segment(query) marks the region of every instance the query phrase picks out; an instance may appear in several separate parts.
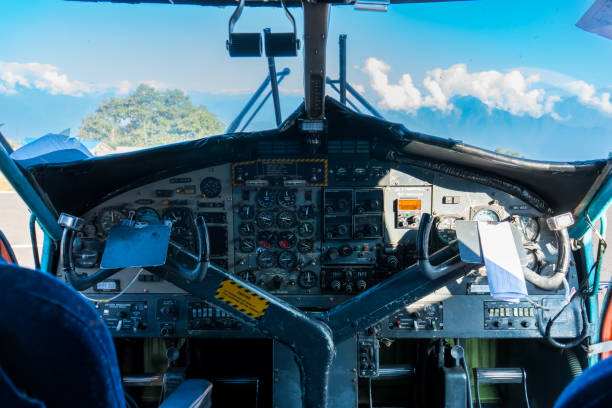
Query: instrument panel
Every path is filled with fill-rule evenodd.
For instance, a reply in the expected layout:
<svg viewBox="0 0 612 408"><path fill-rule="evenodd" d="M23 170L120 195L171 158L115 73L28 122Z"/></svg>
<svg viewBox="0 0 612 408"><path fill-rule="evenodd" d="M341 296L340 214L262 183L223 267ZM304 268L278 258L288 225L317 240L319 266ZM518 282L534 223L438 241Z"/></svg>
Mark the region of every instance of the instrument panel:
<svg viewBox="0 0 612 408"><path fill-rule="evenodd" d="M430 245L433 251L456 239L455 224L456 220L509 221L519 230L523 243L522 263L541 273L549 273L554 267L557 251L554 236L547 228L541 213L517 198L504 192L455 177L432 172L419 168L374 161L364 156L331 155L327 157L267 159L225 164L201 169L138 187L114 197L84 214L86 226L74 244L74 259L79 273L90 273L98 269L106 237L112 225L127 220L143 223L162 220L172 221L173 226L171 239L194 250L194 218L202 215L206 221L210 237L212 261L244 280L255 284L297 306L313 310L325 310L373 286L416 262L416 236L422 213L430 213L436 217ZM499 336L538 337L538 332L531 319L523 329L498 326L502 320L483 312L483 302L490 302L485 271L475 270L459 282L433 294L419 303L419 311L413 305L382 324L386 337L423 337L436 330L442 335L493 337ZM124 299L161 301L172 298L177 315L164 321L154 305L149 311L156 309L154 330L143 329L145 333L166 336L211 334L221 329L240 330L227 316L214 320L204 303L145 270L129 268L85 292L92 299L103 298L124 290ZM468 306L475 311L471 332L455 332L449 318L451 305L459 310ZM528 284L530 295L562 298L563 294L545 292ZM125 323L115 335L134 335L133 324ZM195 331L184 332L190 327L201 327ZM116 325L116 315L109 325ZM177 324L185 318L187 323Z"/></svg>

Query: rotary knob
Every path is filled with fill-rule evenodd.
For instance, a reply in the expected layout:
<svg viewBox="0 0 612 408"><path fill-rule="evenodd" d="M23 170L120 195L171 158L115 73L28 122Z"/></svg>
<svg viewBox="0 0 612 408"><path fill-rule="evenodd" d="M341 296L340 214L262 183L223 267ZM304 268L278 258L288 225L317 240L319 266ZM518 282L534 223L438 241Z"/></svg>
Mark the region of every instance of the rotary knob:
<svg viewBox="0 0 612 408"><path fill-rule="evenodd" d="M336 292L340 291L341 287L341 282L337 280L332 280L330 284L330 288L335 292Z"/></svg>
<svg viewBox="0 0 612 408"><path fill-rule="evenodd" d="M353 250L351 246L349 245L342 245L339 250L340 255L344 257L349 256L352 254Z"/></svg>
<svg viewBox="0 0 612 408"><path fill-rule="evenodd" d="M340 254L337 248L333 247L327 251L326 255L329 260L335 260L338 258Z"/></svg>

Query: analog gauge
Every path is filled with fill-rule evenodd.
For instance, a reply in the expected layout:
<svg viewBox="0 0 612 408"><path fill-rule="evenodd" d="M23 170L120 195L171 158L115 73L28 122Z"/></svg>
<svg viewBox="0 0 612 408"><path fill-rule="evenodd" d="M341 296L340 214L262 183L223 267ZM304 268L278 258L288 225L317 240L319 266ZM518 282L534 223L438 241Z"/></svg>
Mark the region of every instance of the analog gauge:
<svg viewBox="0 0 612 408"><path fill-rule="evenodd" d="M251 222L244 222L239 225L239 231L241 235L250 235L254 233L255 228L253 223Z"/></svg>
<svg viewBox="0 0 612 408"><path fill-rule="evenodd" d="M296 192L294 191L285 189L280 191L277 197L277 201L279 205L285 208L292 208L295 206L296 202Z"/></svg>
<svg viewBox="0 0 612 408"><path fill-rule="evenodd" d="M277 223L279 227L284 229L293 227L297 221L295 213L288 211L281 211L277 216Z"/></svg>
<svg viewBox="0 0 612 408"><path fill-rule="evenodd" d="M258 254L257 259L257 264L260 268L265 269L274 267L276 263L276 257L275 255L272 251L266 250L263 251Z"/></svg>
<svg viewBox="0 0 612 408"><path fill-rule="evenodd" d="M540 229L538 221L536 218L527 216L519 216L518 221L523 237L526 242L532 242L536 240L539 234Z"/></svg>
<svg viewBox="0 0 612 408"><path fill-rule="evenodd" d="M298 211L298 215L301 220L308 220L313 218L314 216L314 209L312 205L305 205L300 207Z"/></svg>
<svg viewBox="0 0 612 408"><path fill-rule="evenodd" d="M140 207L135 211L134 216L134 220L138 222L144 222L149 223L159 221L160 217L156 210L152 208L148 207Z"/></svg>
<svg viewBox="0 0 612 408"><path fill-rule="evenodd" d="M525 260L523 260L523 266L524 266L529 269L535 271L537 271L538 265L538 258L535 252L536 251L525 249Z"/></svg>
<svg viewBox="0 0 612 408"><path fill-rule="evenodd" d="M456 235L455 222L457 218L453 217L440 217L436 224L436 230L439 238L443 243L448 243L456 239L457 237Z"/></svg>
<svg viewBox="0 0 612 408"><path fill-rule="evenodd" d="M214 177L206 177L201 181L200 186L201 191L203 195L207 198L214 198L220 195L222 190L222 186L220 180Z"/></svg>
<svg viewBox="0 0 612 408"><path fill-rule="evenodd" d="M259 247L266 248L270 248L271 243L275 242L275 235L273 232L267 231L262 231L257 234L257 243Z"/></svg>
<svg viewBox="0 0 612 408"><path fill-rule="evenodd" d="M298 244L298 251L302 253L308 253L313 251L314 247L314 241L309 239L305 239L307 240L300 240Z"/></svg>
<svg viewBox="0 0 612 408"><path fill-rule="evenodd" d="M272 190L266 189L261 189L257 194L256 200L258 205L262 208L270 208L274 207L276 200L276 192Z"/></svg>
<svg viewBox="0 0 612 408"><path fill-rule="evenodd" d="M297 264L297 257L294 252L288 251L282 251L278 256L278 261L279 267L283 268L284 269L293 269Z"/></svg>
<svg viewBox="0 0 612 408"><path fill-rule="evenodd" d="M273 226L274 222L274 213L271 211L262 211L258 213L256 220L258 226L263 229L269 228Z"/></svg>
<svg viewBox="0 0 612 408"><path fill-rule="evenodd" d="M102 211L99 217L99 225L102 231L106 234L108 234L112 226L119 223L126 218L125 213L119 208L107 208Z"/></svg>
<svg viewBox="0 0 612 408"><path fill-rule="evenodd" d="M297 237L296 236L293 232L289 231L283 231L279 233L277 243L278 247L282 249L289 249L294 247L297 241Z"/></svg>
<svg viewBox="0 0 612 408"><path fill-rule="evenodd" d="M93 237L96 235L97 231L97 229L95 225L93 224L86 224L84 227L83 231L86 237Z"/></svg>
<svg viewBox="0 0 612 408"><path fill-rule="evenodd" d="M253 239L248 238L246 239L241 239L239 245L240 251L246 253L254 252L256 245Z"/></svg>
<svg viewBox="0 0 612 408"><path fill-rule="evenodd" d="M298 285L303 288L306 289L310 289L314 287L317 283L317 276L314 272L307 270L305 270L300 273L298 277Z"/></svg>
<svg viewBox="0 0 612 408"><path fill-rule="evenodd" d="M472 220L481 221L493 222L497 222L501 221L499 216L494 210L490 209L479 209L475 214Z"/></svg>
<svg viewBox="0 0 612 408"><path fill-rule="evenodd" d="M304 222L299 225L299 235L303 237L307 237L312 235L314 232L314 228L313 224L308 222Z"/></svg>
<svg viewBox="0 0 612 408"><path fill-rule="evenodd" d="M248 220L252 219L255 215L255 213L254 209L252 205L244 205L240 207L239 212L239 217L244 220Z"/></svg>

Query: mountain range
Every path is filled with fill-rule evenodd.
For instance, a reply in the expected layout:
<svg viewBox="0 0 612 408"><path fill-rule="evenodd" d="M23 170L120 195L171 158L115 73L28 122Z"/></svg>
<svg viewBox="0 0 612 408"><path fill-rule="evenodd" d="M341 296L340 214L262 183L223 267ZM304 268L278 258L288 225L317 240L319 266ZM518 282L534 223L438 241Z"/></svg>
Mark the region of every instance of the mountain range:
<svg viewBox="0 0 612 408"><path fill-rule="evenodd" d="M390 121L403 123L408 129L441 137L461 140L466 143L492 150L499 148L505 151L517 152L525 157L542 160L571 161L607 158L612 150L612 117L583 104L575 97L567 97L555 105L555 111L562 119L555 119L548 115L537 118L529 116L518 116L499 109L491 109L475 97L455 97L450 102L455 106L449 113L430 108L421 108L415 112L380 110L381 114ZM51 132L58 132L68 128L72 128L72 135L76 135L83 117L93 112L103 99L113 95L109 94L89 94L81 96L54 95L34 89L21 89L15 94L0 94L0 124L5 123L1 130L6 137L19 144L26 138L35 138ZM194 104L204 106L228 126L249 99L251 95L241 94L230 95L222 94L188 93ZM275 124L272 103L269 99L247 130L273 128ZM281 94L281 109L284 117L293 112L301 103L301 96L293 94Z"/></svg>

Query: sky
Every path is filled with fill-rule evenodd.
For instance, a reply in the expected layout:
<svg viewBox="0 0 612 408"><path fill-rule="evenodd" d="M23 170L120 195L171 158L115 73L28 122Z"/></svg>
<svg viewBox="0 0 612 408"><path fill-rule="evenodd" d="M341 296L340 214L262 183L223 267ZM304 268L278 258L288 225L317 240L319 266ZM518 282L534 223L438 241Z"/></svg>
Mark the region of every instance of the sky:
<svg viewBox="0 0 612 408"><path fill-rule="evenodd" d="M490 149L498 147L519 152L529 157L564 160L606 157L612 149L612 41L574 26L591 4L592 0L563 1L483 0L424 4L391 5L387 13L358 11L349 6L331 8L328 47L328 76L338 76L338 34L348 34L347 79L387 117L415 126L420 131L443 131L439 136L457 138ZM103 96L127 94L141 82L160 88L181 88L209 107L225 106L218 114L227 121L231 111L236 112L268 72L265 58L231 59L225 49L228 19L234 8L169 5L133 5L69 2L57 0L3 0L0 4L0 123L6 123L3 132L10 138L41 136L42 126L61 126L51 118L62 119L68 126L77 126L82 115L91 113ZM289 31L290 25L281 9L247 8L236 26L237 31L258 31L270 26L274 32ZM277 58L277 68L289 67L292 73L281 86L282 96L289 107L298 103L302 93L302 54L297 58ZM458 125L474 118L474 110L478 110L478 123L500 137L479 135L479 129ZM523 139L511 137L514 129L547 129L548 133L526 132ZM301 34L302 9L293 9ZM571 145L578 137L583 145L579 153ZM431 121L449 121L444 129Z"/></svg>

